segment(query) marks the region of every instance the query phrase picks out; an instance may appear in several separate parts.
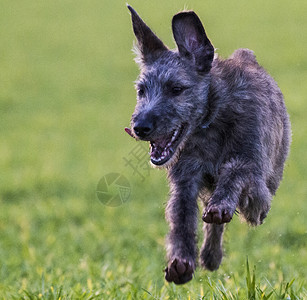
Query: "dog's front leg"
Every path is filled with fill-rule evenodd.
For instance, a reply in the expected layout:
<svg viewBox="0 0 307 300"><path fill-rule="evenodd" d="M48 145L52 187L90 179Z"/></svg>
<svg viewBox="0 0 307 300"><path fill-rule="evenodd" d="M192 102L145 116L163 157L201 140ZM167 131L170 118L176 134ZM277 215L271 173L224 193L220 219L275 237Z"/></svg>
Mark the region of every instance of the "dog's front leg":
<svg viewBox="0 0 307 300"><path fill-rule="evenodd" d="M250 184L251 174L251 170L254 170L256 173L256 169L251 167L251 164L247 163L242 159L233 159L221 167L220 173L215 189L204 211L203 217L203 221L210 223L220 224L230 222L238 204L241 195L243 191L247 189Z"/></svg>
<svg viewBox="0 0 307 300"><path fill-rule="evenodd" d="M197 247L196 246L197 214L198 212L197 200L199 189L198 181L196 177L190 174L189 178L171 179L171 196L168 203L166 211L166 217L170 226L170 232L168 236L167 252L169 262L167 267L165 270L166 274L165 275L166 280L178 284L183 284L192 279L196 264Z"/></svg>

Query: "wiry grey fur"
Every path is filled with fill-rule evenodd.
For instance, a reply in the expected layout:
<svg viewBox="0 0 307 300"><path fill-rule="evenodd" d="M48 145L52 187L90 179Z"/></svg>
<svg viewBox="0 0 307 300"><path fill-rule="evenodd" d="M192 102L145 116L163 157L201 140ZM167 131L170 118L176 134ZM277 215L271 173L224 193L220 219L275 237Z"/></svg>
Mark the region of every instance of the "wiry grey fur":
<svg viewBox="0 0 307 300"><path fill-rule="evenodd" d="M214 50L197 15L190 11L175 15L172 22L173 33L178 49L174 51L169 50L147 26L132 8L128 6L132 16L133 27L137 40L138 62L140 66L140 75L137 82L138 99L131 123L131 129L125 129L134 138L152 142L151 164L167 168L171 194L166 210L166 217L170 226L167 250L169 261L165 277L169 281L180 285L191 280L196 266L197 249L196 244L197 216L198 210L197 199L202 198L205 207L203 213L205 240L200 252L200 264L211 271L218 269L222 259L222 237L225 223L229 222L236 210L250 225L258 225L262 223L270 208L270 202L277 189L282 178L284 164L289 151L290 137L290 125L282 94L276 83L257 62L253 52L247 49L237 49L229 59L223 60L214 56Z"/></svg>

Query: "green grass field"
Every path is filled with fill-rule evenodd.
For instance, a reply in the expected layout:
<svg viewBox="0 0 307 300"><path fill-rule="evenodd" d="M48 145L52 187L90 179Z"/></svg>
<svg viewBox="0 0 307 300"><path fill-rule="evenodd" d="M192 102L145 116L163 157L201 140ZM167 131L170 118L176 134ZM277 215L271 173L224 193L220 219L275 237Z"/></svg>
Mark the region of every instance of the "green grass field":
<svg viewBox="0 0 307 300"><path fill-rule="evenodd" d="M165 172L147 168L146 145L134 142L122 129L128 125L135 103L133 83L138 73L131 50L134 37L131 29L130 18L124 1L91 0L9 1L3 0L0 11L0 247L0 299L307 299L307 158L306 118L307 70L307 2L299 0L220 1L194 1L190 0L152 1L133 0L129 2L168 45L174 47L170 28L171 16L183 8L194 9L204 22L207 33L221 56L229 56L235 48L246 47L254 50L259 62L274 76L283 91L292 123L293 141L282 184L273 202L272 208L264 224L257 228L250 228L236 217L228 226L225 236L225 256L220 269L212 273L197 268L194 280L183 286L165 283L163 271L165 264L164 239L168 229L164 217L164 210L168 192ZM96 187L100 179L110 173L123 174L129 181L131 194L127 202L117 207L105 205L97 198ZM199 229L201 243L201 218ZM134 169L127 162L134 162Z"/></svg>

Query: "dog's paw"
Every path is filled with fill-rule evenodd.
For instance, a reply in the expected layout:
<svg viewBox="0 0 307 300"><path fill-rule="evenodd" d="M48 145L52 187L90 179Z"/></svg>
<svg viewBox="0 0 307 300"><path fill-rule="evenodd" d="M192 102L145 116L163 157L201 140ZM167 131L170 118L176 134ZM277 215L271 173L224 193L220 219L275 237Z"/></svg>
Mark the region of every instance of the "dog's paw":
<svg viewBox="0 0 307 300"><path fill-rule="evenodd" d="M217 205L213 205L209 203L204 212L202 218L204 222L209 223L221 224L230 222L232 218L235 211L231 206L227 205L223 205L222 203Z"/></svg>
<svg viewBox="0 0 307 300"><path fill-rule="evenodd" d="M195 270L195 264L192 262L185 259L174 258L170 263L169 263L167 268L165 270L165 279L169 282L173 282L176 284L183 284L189 281L193 278L194 268Z"/></svg>

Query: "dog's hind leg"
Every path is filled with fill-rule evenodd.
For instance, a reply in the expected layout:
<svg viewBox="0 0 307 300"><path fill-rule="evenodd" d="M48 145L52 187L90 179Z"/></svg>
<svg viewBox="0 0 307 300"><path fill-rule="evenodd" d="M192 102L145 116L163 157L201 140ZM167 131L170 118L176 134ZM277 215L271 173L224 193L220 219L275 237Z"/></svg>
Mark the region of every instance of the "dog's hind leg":
<svg viewBox="0 0 307 300"><path fill-rule="evenodd" d="M249 187L247 195L242 195L238 204L239 209L241 214L248 223L254 226L262 224L262 223L266 216L269 210L272 196L269 190L264 181L260 178L253 176L251 181L252 181Z"/></svg>
<svg viewBox="0 0 307 300"><path fill-rule="evenodd" d="M201 266L211 271L217 270L222 260L223 255L222 246L223 233L224 229L224 224L220 224L220 225L212 223L213 224L205 223L204 224L203 228L205 236L205 239L201 248L200 255L200 262Z"/></svg>

